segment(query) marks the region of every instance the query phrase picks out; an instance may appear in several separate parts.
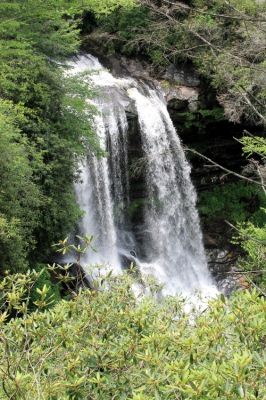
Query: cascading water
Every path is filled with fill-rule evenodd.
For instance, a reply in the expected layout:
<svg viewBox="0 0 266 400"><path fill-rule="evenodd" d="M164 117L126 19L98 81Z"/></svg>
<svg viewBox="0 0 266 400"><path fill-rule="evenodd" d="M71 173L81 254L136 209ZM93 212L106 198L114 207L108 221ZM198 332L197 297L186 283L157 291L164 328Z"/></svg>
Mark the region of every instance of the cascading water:
<svg viewBox="0 0 266 400"><path fill-rule="evenodd" d="M165 292L172 294L179 292L188 292L194 289L208 287L210 283L210 279L207 269L207 264L204 251L198 215L196 209L196 194L190 179L190 168L187 162L180 142L167 110L160 88L154 89L146 88L145 95L135 88L129 90L130 97L135 100L142 134L143 147L147 160L147 170L146 177L148 196L149 200L145 215L149 237L149 263L152 267L151 272L161 281L165 283ZM149 265L142 264L143 269L151 269Z"/></svg>
<svg viewBox="0 0 266 400"><path fill-rule="evenodd" d="M91 56L82 56L72 64L74 74L87 70L96 72L91 77L92 83L99 89L94 103L100 112L95 118L95 127L102 149L107 152L107 157L98 158L90 153L81 166L81 176L80 183L76 184L77 199L85 213L82 223L81 231L95 235L97 253L87 255L86 262L110 264L117 271L121 270L121 256L125 256L135 262L142 276L149 274L157 278L164 286L162 294L190 294L196 291L210 292L215 291L207 268L198 215L196 209L196 194L190 179L190 170L177 134L168 113L161 88L131 79L116 78L103 68L97 59ZM128 123L126 109L133 104L137 113L142 150L145 162L146 205L144 209L143 229L145 233L141 247L145 249L145 257L138 254L138 244L130 224L126 211L130 203L130 182L128 170Z"/></svg>

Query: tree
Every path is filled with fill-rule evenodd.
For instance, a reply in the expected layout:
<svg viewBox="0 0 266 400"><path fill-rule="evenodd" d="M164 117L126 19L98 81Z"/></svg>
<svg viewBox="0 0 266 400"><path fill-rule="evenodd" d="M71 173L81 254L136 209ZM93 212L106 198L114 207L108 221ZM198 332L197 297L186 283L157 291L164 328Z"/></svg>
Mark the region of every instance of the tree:
<svg viewBox="0 0 266 400"><path fill-rule="evenodd" d="M92 150L98 151L97 142L91 126L91 120L94 109L88 105L87 99L90 95L90 83L88 77L83 76L79 79L70 78L65 75L65 59L78 53L80 41L78 25L84 9L89 9L103 14L126 2L115 0L107 0L100 3L93 0L84 1L50 0L45 2L38 0L19 0L13 1L3 0L0 5L0 119L1 151L2 155L0 177L1 185L0 200L1 234L0 271L7 267L17 271L20 265L25 267L28 261L32 264L46 260L51 250L51 244L63 237L72 230L81 214L75 200L73 182L77 177L77 162L89 145Z"/></svg>
<svg viewBox="0 0 266 400"><path fill-rule="evenodd" d="M266 101L265 86L265 40L266 6L265 2L234 0L228 1L212 0L207 2L202 0L180 1L164 0L160 1L150 0L139 0L137 9L132 11L133 18L127 17L127 11L123 10L115 15L111 29L113 41L115 46L129 53L136 53L148 57L158 69L170 63L187 62L192 62L198 71L216 89L219 102L223 106L228 119L234 122L239 122L244 119L259 125L265 125L266 121L265 116ZM110 26L109 17L103 28ZM133 15L142 15L137 20ZM123 24L126 18L127 23Z"/></svg>
<svg viewBox="0 0 266 400"><path fill-rule="evenodd" d="M237 243L240 243L246 254L245 258L240 259L239 263L241 267L250 273L249 279L252 283L261 287L263 295L266 296L265 287L266 289L266 211L264 207L262 211L264 214L264 221L260 224L255 224L250 221L246 223L238 223L236 229L237 233L235 239ZM247 157L249 158L255 174L262 185L264 198L266 198L265 182L266 174L266 140L265 138L249 135L245 135L241 141L243 145L243 150ZM256 160L251 157L256 157Z"/></svg>
<svg viewBox="0 0 266 400"><path fill-rule="evenodd" d="M34 157L34 148L30 144L26 137L22 134L17 125L19 120L24 118L23 110L19 107L14 108L11 102L0 100L0 151L1 155L0 166L0 255L2 269L7 269L12 268L19 270L27 265L26 258L29 246L34 246L34 239L33 232L39 225L41 197L40 191L33 176L33 165L39 162Z"/></svg>

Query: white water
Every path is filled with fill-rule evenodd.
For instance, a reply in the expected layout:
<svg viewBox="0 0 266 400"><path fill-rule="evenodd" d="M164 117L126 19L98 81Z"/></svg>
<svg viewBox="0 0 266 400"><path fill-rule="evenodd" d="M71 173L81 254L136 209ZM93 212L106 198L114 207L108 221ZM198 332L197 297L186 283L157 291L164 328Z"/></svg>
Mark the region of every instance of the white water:
<svg viewBox="0 0 266 400"><path fill-rule="evenodd" d="M114 79L111 74L104 70L96 58L89 56L82 56L75 62L69 63L73 68L72 73L77 74L87 71L91 71L91 81L99 90L93 102L99 112L94 119L94 126L102 150L110 153L109 159L105 157L97 157L92 153L81 163L80 168L81 173L80 182L75 185L77 200L84 212L84 216L80 224L81 234L94 235L93 245L97 252L89 251L83 259L83 264L102 264L110 267L117 272L121 270L118 252L118 233L114 215L118 221L123 222L124 197L128 200L128 179L123 180L122 168L127 169L126 138L127 122L123 97L118 96L118 91L111 89L122 87L128 81ZM111 192L113 182L113 197ZM112 183L110 178L111 174L113 178Z"/></svg>
<svg viewBox="0 0 266 400"><path fill-rule="evenodd" d="M95 118L95 127L102 149L108 152L108 157L97 158L91 153L81 166L81 180L76 186L77 199L85 214L81 224L81 232L95 235L95 245L98 253L88 253L85 260L88 263L102 263L110 266L117 271L121 270L119 254L130 255L130 250L135 249L137 245L125 212L130 202L128 167L128 124L126 114L126 108L133 103L137 112L140 130L142 149L146 162L145 178L147 194L147 204L145 210L144 237L145 259L140 259L137 254L129 257L136 262L142 276L151 275L164 285L162 294L178 294L190 295L196 291L201 291L210 295L216 292L209 274L203 246L199 220L196 208L196 194L190 179L190 170L177 134L170 118L160 87L151 86L131 79L117 79L104 69L96 58L89 56L82 56L77 61L72 63L74 74L87 70L96 72L91 77L93 84L97 87L99 92L94 102L100 112Z"/></svg>

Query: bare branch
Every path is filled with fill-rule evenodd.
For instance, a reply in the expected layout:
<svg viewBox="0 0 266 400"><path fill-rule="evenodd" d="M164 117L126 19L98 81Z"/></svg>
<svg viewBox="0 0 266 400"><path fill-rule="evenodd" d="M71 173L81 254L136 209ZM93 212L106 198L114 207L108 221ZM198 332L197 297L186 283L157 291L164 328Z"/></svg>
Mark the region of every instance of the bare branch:
<svg viewBox="0 0 266 400"><path fill-rule="evenodd" d="M200 157L206 160L215 166L228 173L246 181L253 183L260 186L261 187L263 187L263 191L266 187L263 183L263 186L262 183L255 180L247 177L236 172L230 170L215 162L206 156L193 149L186 147L185 146L185 151L188 151L199 156Z"/></svg>
<svg viewBox="0 0 266 400"><path fill-rule="evenodd" d="M266 241L264 240L259 240L249 235L245 234L244 237L247 239L255 242L262 245L266 244ZM239 229L231 223L229 221L225 220L225 223L238 232L241 233Z"/></svg>

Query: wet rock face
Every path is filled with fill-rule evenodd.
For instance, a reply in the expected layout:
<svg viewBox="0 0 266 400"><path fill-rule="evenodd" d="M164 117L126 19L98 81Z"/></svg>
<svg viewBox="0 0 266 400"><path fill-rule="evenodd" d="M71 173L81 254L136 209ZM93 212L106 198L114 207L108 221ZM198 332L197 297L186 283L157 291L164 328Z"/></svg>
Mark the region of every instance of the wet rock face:
<svg viewBox="0 0 266 400"><path fill-rule="evenodd" d="M101 51L101 45L93 42L90 43L87 43L85 50L85 54L87 52L97 57L100 61L102 65L109 69L113 76L120 77L126 76L130 76L134 78L146 80L154 80L153 69L151 65L144 61L141 61L137 59L128 58L124 56L118 55L107 55Z"/></svg>
<svg viewBox="0 0 266 400"><path fill-rule="evenodd" d="M127 114L128 122L128 147L129 173L130 203L127 211L129 220L131 224L131 228L138 246L139 254L137 255L145 258L145 252L144 243L146 243L144 225L144 211L147 204L147 191L145 179L145 169L146 167L144 154L142 148L141 137L137 115L130 113Z"/></svg>
<svg viewBox="0 0 266 400"><path fill-rule="evenodd" d="M118 77L129 76L152 84L156 80L160 82L164 90L166 100L169 106L169 109L186 111L191 112L196 112L201 106L200 93L201 81L191 65L182 65L177 67L173 63L164 69L159 70L155 70L153 66L144 60L128 58L117 54L106 56L105 52L102 48L99 36L94 37L93 34L87 39L84 51L96 56L100 61L114 76Z"/></svg>
<svg viewBox="0 0 266 400"><path fill-rule="evenodd" d="M129 59L125 57L121 57L119 60L114 57L111 57L110 60L112 67L112 72L116 75L121 76L121 74L129 75L136 78L141 79L148 80L152 80L152 71L151 67L148 63L144 62L140 62L139 60L133 59Z"/></svg>
<svg viewBox="0 0 266 400"><path fill-rule="evenodd" d="M154 75L154 72L149 64L143 61L135 60L122 57L118 60L115 56L111 56L108 60L109 67L114 75L118 76L129 75L138 79L150 82L154 81L155 78L160 82L164 90L165 98L171 109L171 104L173 105L178 104L178 108L188 109L189 111L194 112L199 108L200 104L199 98L200 94L200 80L192 69L188 66L187 68L183 66L178 69L173 65L169 66L165 73L158 74Z"/></svg>
<svg viewBox="0 0 266 400"><path fill-rule="evenodd" d="M134 201L140 200L139 201L140 204L142 199L144 201L146 193L144 174L145 166L144 154L143 153L141 141L141 136L139 130L139 126L137 116L128 115L128 123L129 127L128 132L128 148L129 170L130 194L130 198ZM135 218L134 213L134 209L129 211L131 211L132 218Z"/></svg>
<svg viewBox="0 0 266 400"><path fill-rule="evenodd" d="M174 64L170 64L167 68L165 72L162 77L166 80L176 85L184 86L189 87L199 87L201 83L198 75L193 68L189 65L176 67Z"/></svg>
<svg viewBox="0 0 266 400"><path fill-rule="evenodd" d="M244 274L242 275L236 266L238 254L231 250L224 250L216 248L211 250L206 250L209 268L219 290L226 295L230 295L233 291L238 290L242 290L248 288L249 284L245 278Z"/></svg>

